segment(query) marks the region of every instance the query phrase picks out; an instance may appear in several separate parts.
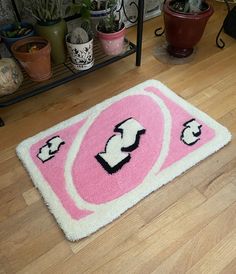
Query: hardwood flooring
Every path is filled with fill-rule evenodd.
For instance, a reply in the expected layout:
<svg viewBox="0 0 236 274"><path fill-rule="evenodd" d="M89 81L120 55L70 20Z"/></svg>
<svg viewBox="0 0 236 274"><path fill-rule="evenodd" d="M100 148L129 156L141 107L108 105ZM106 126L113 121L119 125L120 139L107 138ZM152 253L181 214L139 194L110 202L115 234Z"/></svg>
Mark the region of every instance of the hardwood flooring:
<svg viewBox="0 0 236 274"><path fill-rule="evenodd" d="M143 62L140 68L134 66L134 55L84 77L5 109L1 109L0 113L7 125L0 129L0 273L42 273L46 274L63 273L68 274L79 273L156 273L160 274L179 273L236 274L236 89L236 40L222 34L227 46L222 51L215 46L215 37L226 13L224 4L214 2L215 12L208 24L204 35L191 62L180 65L163 64L154 57L158 39L154 35L154 29L162 24L162 17L156 18L145 23L143 45ZM79 113L99 102L150 78L159 79L179 95L199 108L227 127L233 134L232 142L223 149L203 161L169 184L152 194L129 210L120 218L91 236L76 243L68 242L54 220L15 154L15 146L24 139ZM130 40L135 40L135 29L129 29Z"/></svg>

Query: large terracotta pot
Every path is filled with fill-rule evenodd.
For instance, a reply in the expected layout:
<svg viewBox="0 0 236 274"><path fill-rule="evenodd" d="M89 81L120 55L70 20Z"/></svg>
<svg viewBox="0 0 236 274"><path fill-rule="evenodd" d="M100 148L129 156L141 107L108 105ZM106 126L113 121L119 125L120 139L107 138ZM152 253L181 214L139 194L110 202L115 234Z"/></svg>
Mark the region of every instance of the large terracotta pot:
<svg viewBox="0 0 236 274"><path fill-rule="evenodd" d="M172 9L170 5L173 1L167 1L164 6L164 18L166 37L168 44L168 52L172 55L176 57L186 57L192 54L193 49L200 40L203 34L206 25L208 20L213 13L213 8L205 2L206 9L204 11L197 13L187 13L177 12Z"/></svg>
<svg viewBox="0 0 236 274"><path fill-rule="evenodd" d="M52 51L51 52L52 60L54 64L60 64L65 62L66 58L66 50L65 37L67 33L67 25L65 21L66 20L59 19L59 20L44 22L38 22L35 26L36 33L40 36L43 37L49 41L51 46Z"/></svg>
<svg viewBox="0 0 236 274"><path fill-rule="evenodd" d="M19 62L29 76L33 81L38 81L38 82L46 80L50 78L52 74L51 69L51 61L50 54L51 50L50 43L45 39L41 37L34 36L25 38L14 43L11 48L12 53ZM28 49L34 45L38 46L38 50L30 52Z"/></svg>

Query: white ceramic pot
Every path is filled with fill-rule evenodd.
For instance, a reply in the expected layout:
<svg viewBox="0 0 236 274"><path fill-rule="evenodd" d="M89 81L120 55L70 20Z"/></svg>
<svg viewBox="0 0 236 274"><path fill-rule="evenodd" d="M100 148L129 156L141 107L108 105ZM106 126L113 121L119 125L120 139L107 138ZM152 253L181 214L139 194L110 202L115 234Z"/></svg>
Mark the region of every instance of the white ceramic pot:
<svg viewBox="0 0 236 274"><path fill-rule="evenodd" d="M94 63L93 52L93 40L92 38L89 42L81 44L73 44L69 42L68 41L69 33L66 37L66 41L68 52L69 52L72 63L73 64L75 69L80 70L86 70L92 67Z"/></svg>

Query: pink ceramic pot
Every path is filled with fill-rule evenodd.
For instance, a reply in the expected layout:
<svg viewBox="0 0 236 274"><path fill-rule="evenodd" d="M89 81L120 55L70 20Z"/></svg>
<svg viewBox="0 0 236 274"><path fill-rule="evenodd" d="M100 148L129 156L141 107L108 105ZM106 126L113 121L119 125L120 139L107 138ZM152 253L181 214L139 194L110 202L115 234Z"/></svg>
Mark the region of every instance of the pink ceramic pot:
<svg viewBox="0 0 236 274"><path fill-rule="evenodd" d="M100 40L104 51L107 55L112 56L118 55L122 53L123 51L124 46L125 30L125 25L120 31L113 33L105 33L98 31L97 32L99 40Z"/></svg>

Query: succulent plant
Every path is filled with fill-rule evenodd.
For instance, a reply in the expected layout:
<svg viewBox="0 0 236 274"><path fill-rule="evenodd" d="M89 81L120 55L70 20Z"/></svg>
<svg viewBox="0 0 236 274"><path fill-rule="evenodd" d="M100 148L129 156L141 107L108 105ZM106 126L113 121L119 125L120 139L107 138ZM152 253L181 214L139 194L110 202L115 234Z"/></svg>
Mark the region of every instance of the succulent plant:
<svg viewBox="0 0 236 274"><path fill-rule="evenodd" d="M186 13L196 13L201 11L205 9L204 8L203 1L201 0L176 0L171 3L172 8L176 11Z"/></svg>
<svg viewBox="0 0 236 274"><path fill-rule="evenodd" d="M70 43L75 44L81 44L86 43L90 40L89 37L88 33L81 27L76 27L71 33L69 38L70 42Z"/></svg>
<svg viewBox="0 0 236 274"><path fill-rule="evenodd" d="M107 8L108 6L110 10L106 17L102 18L99 23L97 27L98 31L100 31L104 33L113 33L119 31L123 26L124 25L120 18L117 18L116 10L117 6L117 0L108 0L107 3Z"/></svg>

